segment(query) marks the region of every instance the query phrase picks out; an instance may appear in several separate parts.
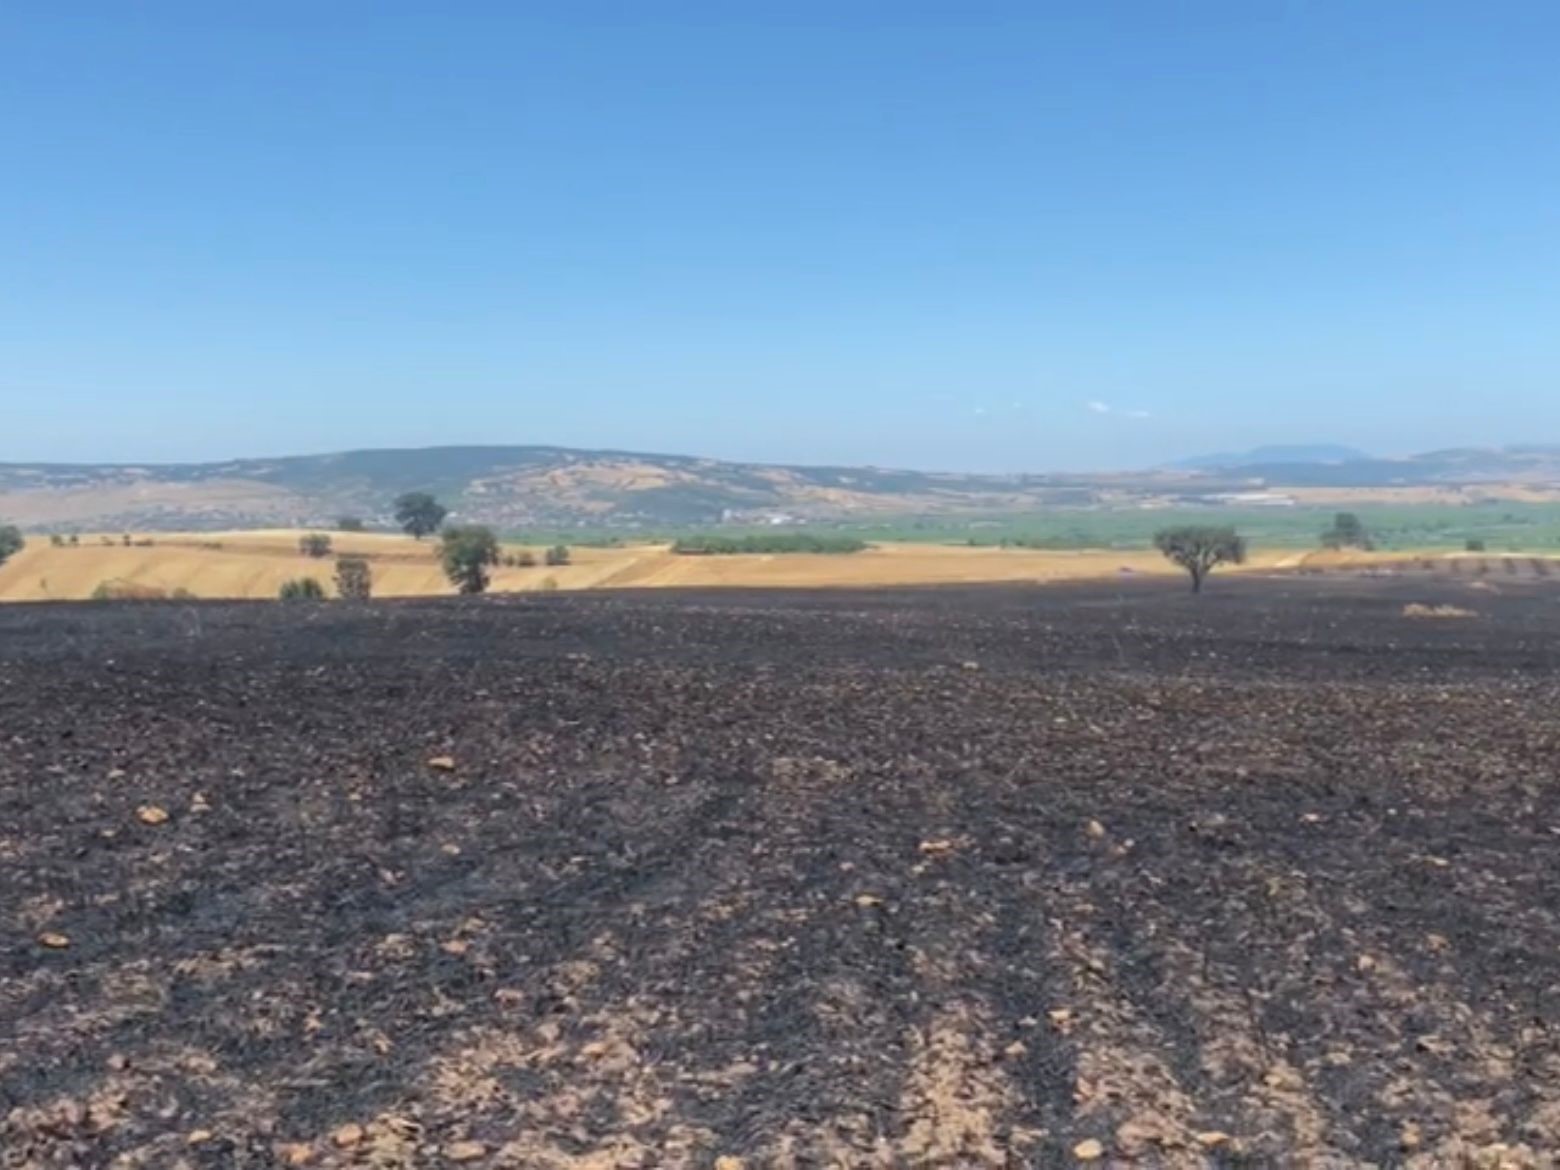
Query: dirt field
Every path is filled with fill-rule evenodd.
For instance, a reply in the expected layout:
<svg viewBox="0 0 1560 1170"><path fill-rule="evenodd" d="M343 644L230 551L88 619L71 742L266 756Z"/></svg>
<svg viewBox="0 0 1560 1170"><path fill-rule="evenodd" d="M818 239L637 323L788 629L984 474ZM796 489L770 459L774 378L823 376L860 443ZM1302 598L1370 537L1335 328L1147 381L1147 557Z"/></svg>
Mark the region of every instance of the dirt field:
<svg viewBox="0 0 1560 1170"><path fill-rule="evenodd" d="M1097 579L1133 575L1170 576L1179 571L1152 551L1051 551L890 542L852 555L802 555L679 556L660 545L573 549L569 567L495 568L492 588L499 592L610 588L767 587L866 587ZM297 576L314 576L330 591L334 559L311 559L298 553L299 531L274 530L195 534L157 534L150 545L123 546L119 536L87 535L78 547L52 547L46 539L33 538L22 552L0 568L0 601L84 600L102 583L172 592L183 589L202 599L274 599L282 583ZM334 551L365 556L371 563L376 597L437 596L453 592L436 561L434 542L393 535L333 533ZM1300 553L1290 550L1258 550L1241 572L1296 567L1310 560L1333 567L1391 560L1383 555Z"/></svg>
<svg viewBox="0 0 1560 1170"><path fill-rule="evenodd" d="M19 1167L1049 1167L1080 1161L1147 1166L1553 1166L1560 1143L1560 725L1560 591L1534 581L1493 593L1468 580L1225 580L1199 601L1162 582L887 592L649 592L315 606L137 604L0 607L0 1166Z"/></svg>

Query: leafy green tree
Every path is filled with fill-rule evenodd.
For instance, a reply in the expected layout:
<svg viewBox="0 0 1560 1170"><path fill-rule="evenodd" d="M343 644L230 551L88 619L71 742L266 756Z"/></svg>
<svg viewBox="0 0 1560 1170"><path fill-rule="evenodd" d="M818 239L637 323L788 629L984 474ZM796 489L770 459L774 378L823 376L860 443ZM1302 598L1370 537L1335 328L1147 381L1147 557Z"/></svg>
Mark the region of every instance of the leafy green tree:
<svg viewBox="0 0 1560 1170"><path fill-rule="evenodd" d="M322 558L328 555L332 548L332 541L329 535L322 533L308 533L299 538L299 549L303 555L313 558Z"/></svg>
<svg viewBox="0 0 1560 1170"><path fill-rule="evenodd" d="M447 527L442 534L441 559L446 576L461 594L480 594L486 590L490 581L488 568L500 562L499 542L490 528L478 525Z"/></svg>
<svg viewBox="0 0 1560 1170"><path fill-rule="evenodd" d="M303 577L286 581L279 590L279 599L283 601L316 601L325 599L324 587L313 577Z"/></svg>
<svg viewBox="0 0 1560 1170"><path fill-rule="evenodd" d="M546 565L552 567L569 565L571 558L570 550L567 545L559 544L546 549L545 560Z"/></svg>
<svg viewBox="0 0 1560 1170"><path fill-rule="evenodd" d="M1324 547L1332 549L1353 548L1368 550L1374 548L1374 542L1359 517L1351 512L1340 512L1335 515L1333 526L1321 535Z"/></svg>
<svg viewBox="0 0 1560 1170"><path fill-rule="evenodd" d="M338 596L343 599L352 600L368 600L372 593L372 574L367 560L362 557L339 557L336 562L335 583Z"/></svg>
<svg viewBox="0 0 1560 1170"><path fill-rule="evenodd" d="M338 518L336 526L339 531L346 532L363 532L366 528L365 522L360 517L352 516L343 516Z"/></svg>
<svg viewBox="0 0 1560 1170"><path fill-rule="evenodd" d="M1200 592L1205 578L1214 567L1222 563L1240 564L1246 559L1246 543L1231 526L1183 526L1159 531L1154 538L1154 545L1164 556L1187 571L1191 579L1191 588L1194 593Z"/></svg>
<svg viewBox="0 0 1560 1170"><path fill-rule="evenodd" d="M418 540L437 531L449 513L431 494L424 492L411 492L398 497L394 506L395 518L404 530Z"/></svg>
<svg viewBox="0 0 1560 1170"><path fill-rule="evenodd" d="M0 527L0 564L4 563L12 556L25 546L25 540L19 529L14 526L6 525Z"/></svg>

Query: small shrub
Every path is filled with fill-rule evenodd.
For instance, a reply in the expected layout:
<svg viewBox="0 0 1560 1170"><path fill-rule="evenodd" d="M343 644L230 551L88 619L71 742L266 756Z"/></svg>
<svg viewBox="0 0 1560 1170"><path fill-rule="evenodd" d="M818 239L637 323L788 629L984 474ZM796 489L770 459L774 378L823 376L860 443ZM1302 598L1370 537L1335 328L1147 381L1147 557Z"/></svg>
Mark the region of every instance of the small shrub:
<svg viewBox="0 0 1560 1170"><path fill-rule="evenodd" d="M350 600L368 600L372 593L372 575L367 559L360 557L339 557L336 563L335 584L339 598Z"/></svg>
<svg viewBox="0 0 1560 1170"><path fill-rule="evenodd" d="M170 599L181 601L191 601L198 600L197 595L191 591L182 587L173 589Z"/></svg>
<svg viewBox="0 0 1560 1170"><path fill-rule="evenodd" d="M1486 541L1476 538L1468 538L1465 543L1465 551L1472 552L1482 552L1486 551Z"/></svg>
<svg viewBox="0 0 1560 1170"><path fill-rule="evenodd" d="M121 579L111 579L99 583L90 596L93 601L154 601L170 599L170 592L162 587L126 581Z"/></svg>
<svg viewBox="0 0 1560 1170"><path fill-rule="evenodd" d="M279 599L283 601L313 601L324 600L325 590L318 581L311 577L302 577L285 581L278 592Z"/></svg>
<svg viewBox="0 0 1560 1170"><path fill-rule="evenodd" d="M539 584L537 588L541 591L548 592L557 591L559 587L558 581L553 577L545 577Z"/></svg>
<svg viewBox="0 0 1560 1170"><path fill-rule="evenodd" d="M570 564L571 556L569 548L565 545L559 544L547 549L545 555L545 564L551 567L566 566Z"/></svg>
<svg viewBox="0 0 1560 1170"><path fill-rule="evenodd" d="M336 523L336 528L343 532L363 532L366 528L365 522L361 518L354 516L341 516Z"/></svg>
<svg viewBox="0 0 1560 1170"><path fill-rule="evenodd" d="M54 547L64 547L64 538L61 534L55 533L50 535L50 544Z"/></svg>
<svg viewBox="0 0 1560 1170"><path fill-rule="evenodd" d="M538 563L535 554L529 550L523 550L515 555L516 567L535 567Z"/></svg>
<svg viewBox="0 0 1560 1170"><path fill-rule="evenodd" d="M329 535L322 533L307 533L299 538L299 550L305 556L318 559L330 554L332 547L332 541Z"/></svg>
<svg viewBox="0 0 1560 1170"><path fill-rule="evenodd" d="M71 533L68 538L68 544L72 547L79 547L79 535L75 533Z"/></svg>

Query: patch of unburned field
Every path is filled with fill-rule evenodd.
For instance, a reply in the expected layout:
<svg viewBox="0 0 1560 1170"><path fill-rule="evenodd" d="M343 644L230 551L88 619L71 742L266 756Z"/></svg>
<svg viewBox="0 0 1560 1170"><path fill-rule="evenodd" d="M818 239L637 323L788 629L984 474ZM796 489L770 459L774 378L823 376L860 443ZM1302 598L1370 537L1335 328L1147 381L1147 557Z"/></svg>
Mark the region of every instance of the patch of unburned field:
<svg viewBox="0 0 1560 1170"><path fill-rule="evenodd" d="M533 567L494 567L492 587L495 592L534 592L613 588L870 588L987 583L1035 583L1174 578L1181 572L1155 552L1140 550L1044 550L885 541L856 554L751 554L708 556L676 555L660 544L572 549L570 565L553 567L542 564L542 548L528 549L539 563ZM335 554L359 555L369 561L376 597L446 596L453 590L439 566L436 541L383 534L331 533L332 555L314 559L299 553L300 530L134 535L127 546L121 534L86 534L77 546L55 547L40 537L0 569L0 600L85 600L104 583L127 593L171 595L181 591L203 599L274 599L285 580L311 575L331 592ZM1282 572L1373 572L1456 577L1492 585L1560 574L1560 566L1544 557L1270 549L1255 551L1245 566L1221 568L1220 576Z"/></svg>
<svg viewBox="0 0 1560 1170"><path fill-rule="evenodd" d="M0 623L0 1149L15 1167L997 1167L1050 1165L1544 1167L1560 1144L1560 915L1551 880L1560 862L1555 594L1482 597L1480 621L1412 621L1403 606L1451 604L1424 582L1293 582L1280 588L1230 580L1197 602L1159 583L1101 590L586 595L287 609L250 606L184 606L6 607Z"/></svg>
<svg viewBox="0 0 1560 1170"><path fill-rule="evenodd" d="M0 601L86 600L101 585L170 596L179 590L202 599L275 599L283 582L300 577L313 577L331 593L336 555L360 556L369 562L376 597L445 596L453 591L438 561L437 541L382 534L329 533L333 545L329 555L317 558L303 555L298 546L304 531L264 530L236 532L132 534L131 544L124 543L123 534L86 534L76 546L55 547L45 538L31 538L26 548L0 568ZM540 548L532 548L535 567L495 567L492 574L494 590L519 592L594 588L647 554L643 549L573 549L568 566L546 566Z"/></svg>

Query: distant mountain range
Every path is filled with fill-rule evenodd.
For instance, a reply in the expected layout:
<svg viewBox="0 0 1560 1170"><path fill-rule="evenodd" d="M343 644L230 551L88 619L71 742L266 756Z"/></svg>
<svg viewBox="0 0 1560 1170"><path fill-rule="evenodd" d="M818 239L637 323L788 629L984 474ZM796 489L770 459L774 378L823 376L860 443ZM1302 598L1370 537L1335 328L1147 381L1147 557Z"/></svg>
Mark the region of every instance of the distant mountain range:
<svg viewBox="0 0 1560 1170"><path fill-rule="evenodd" d="M1401 458L1376 457L1347 446L1320 444L1303 446L1264 446L1245 452L1201 456L1174 464L1177 469L1254 481L1277 487L1370 487L1515 483L1560 483L1560 446L1529 445L1498 448L1461 448L1440 450Z"/></svg>
<svg viewBox="0 0 1560 1170"><path fill-rule="evenodd" d="M1216 470L1234 467L1281 464L1350 463L1368 461L1373 457L1355 448L1330 444L1309 445L1274 445L1257 447L1244 452L1234 453L1229 452L1197 456L1177 461L1169 466L1186 470Z"/></svg>
<svg viewBox="0 0 1560 1170"><path fill-rule="evenodd" d="M1057 507L1120 507L1223 502L1247 493L1324 488L1388 489L1420 485L1535 485L1560 491L1560 447L1445 450L1402 459L1375 458L1346 446L1264 447L1188 460L1175 467L1138 473L998 476L853 467L811 467L730 462L693 457L534 446L473 446L388 450L174 465L0 464L0 520L39 530L146 530L318 526L352 515L372 525L389 526L393 498L410 489L432 491L459 517L508 529L555 527L648 530L731 522L748 524L885 519L915 516L996 515Z"/></svg>

